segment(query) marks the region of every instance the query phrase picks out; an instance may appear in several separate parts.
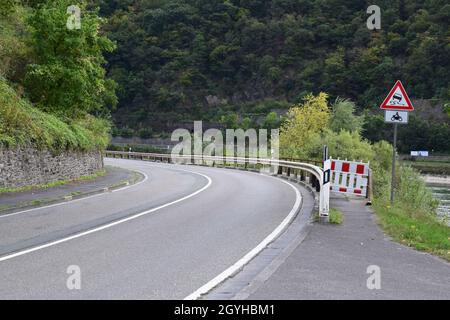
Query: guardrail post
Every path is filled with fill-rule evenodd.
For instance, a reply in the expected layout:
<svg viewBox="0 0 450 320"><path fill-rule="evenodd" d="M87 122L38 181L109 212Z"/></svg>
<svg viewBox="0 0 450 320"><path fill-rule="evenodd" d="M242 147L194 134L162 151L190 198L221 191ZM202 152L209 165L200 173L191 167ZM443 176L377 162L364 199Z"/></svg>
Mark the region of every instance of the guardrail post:
<svg viewBox="0 0 450 320"><path fill-rule="evenodd" d="M369 206L372 205L373 193L373 182L372 171L373 170L369 169L368 184L367 193L366 197L368 200L366 204L367 205Z"/></svg>
<svg viewBox="0 0 450 320"><path fill-rule="evenodd" d="M305 181L306 180L305 176L305 172L302 170L300 170L300 181Z"/></svg>
<svg viewBox="0 0 450 320"><path fill-rule="evenodd" d="M316 179L315 175L311 174L310 175L310 183L313 188L315 188L316 184Z"/></svg>

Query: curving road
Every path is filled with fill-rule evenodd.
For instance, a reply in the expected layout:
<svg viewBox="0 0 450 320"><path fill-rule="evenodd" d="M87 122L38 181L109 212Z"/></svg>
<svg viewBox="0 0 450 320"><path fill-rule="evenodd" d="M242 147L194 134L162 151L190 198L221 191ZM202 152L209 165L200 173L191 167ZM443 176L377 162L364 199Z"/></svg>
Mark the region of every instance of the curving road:
<svg viewBox="0 0 450 320"><path fill-rule="evenodd" d="M183 299L216 277L257 246L283 222L298 206L299 196L293 186L279 179L243 171L203 167L170 165L128 160L106 159L107 164L140 171L147 177L139 184L112 192L54 206L40 208L7 216L0 216L0 299ZM79 266L81 273L81 290L68 290L66 283L69 276L66 269L73 265Z"/></svg>

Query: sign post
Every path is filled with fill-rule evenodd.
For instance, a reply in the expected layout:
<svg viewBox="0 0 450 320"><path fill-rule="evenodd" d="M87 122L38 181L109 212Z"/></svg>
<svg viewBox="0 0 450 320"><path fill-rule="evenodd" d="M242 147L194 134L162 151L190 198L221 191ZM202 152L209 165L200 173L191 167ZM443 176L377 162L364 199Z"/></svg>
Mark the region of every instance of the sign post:
<svg viewBox="0 0 450 320"><path fill-rule="evenodd" d="M394 131L393 146L393 150L392 169L391 190L390 200L392 204L394 203L395 191L395 186L396 166L396 159L397 139L397 129L398 125L396 122L394 125Z"/></svg>
<svg viewBox="0 0 450 320"><path fill-rule="evenodd" d="M394 123L393 151L392 168L391 195L390 199L392 204L394 203L395 193L396 160L397 136L398 124L407 124L409 116L408 112L413 111L414 108L401 82L399 79L391 90L386 98L383 102L380 108L385 111L385 123Z"/></svg>

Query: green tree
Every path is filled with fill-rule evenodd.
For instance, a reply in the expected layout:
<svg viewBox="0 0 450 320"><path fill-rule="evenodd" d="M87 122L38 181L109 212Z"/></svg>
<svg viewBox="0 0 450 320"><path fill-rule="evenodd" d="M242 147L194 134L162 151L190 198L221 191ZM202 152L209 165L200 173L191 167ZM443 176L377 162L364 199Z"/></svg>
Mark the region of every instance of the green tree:
<svg viewBox="0 0 450 320"><path fill-rule="evenodd" d="M371 144L366 140L362 139L359 133L355 131L351 132L344 130L342 130L338 133L331 131L326 131L322 138L322 144L313 149L321 150L321 145L328 145L330 154L334 158L342 158L351 160L362 161L371 161L374 157L374 153L372 149Z"/></svg>
<svg viewBox="0 0 450 320"><path fill-rule="evenodd" d="M76 118L83 116L87 112L99 114L105 113L105 106L113 107L116 103L115 88L115 82L105 78L104 61L103 52L111 52L114 48L114 44L99 32L102 20L95 11L88 11L85 0L78 3L81 8L81 28L70 30L66 25L69 15L66 10L73 2L69 0L49 0L35 10L29 19L29 24L31 28L31 44L33 48L35 62L29 66L26 76L25 85L31 99L39 108L65 117Z"/></svg>
<svg viewBox="0 0 450 320"><path fill-rule="evenodd" d="M14 9L15 3L16 5L16 0L2 0L0 3L0 16L2 16L4 17L10 14Z"/></svg>
<svg viewBox="0 0 450 320"><path fill-rule="evenodd" d="M275 112L271 112L267 114L267 115L264 122L264 128L268 130L273 129L279 127L280 122L278 118L278 116Z"/></svg>
<svg viewBox="0 0 450 320"><path fill-rule="evenodd" d="M227 129L235 129L238 127L238 123L239 117L237 113L233 112L228 112L220 118L220 123L222 123L225 127Z"/></svg>
<svg viewBox="0 0 450 320"><path fill-rule="evenodd" d="M252 124L252 120L248 117L246 117L242 120L241 124L241 128L245 130L246 130L250 128Z"/></svg>
<svg viewBox="0 0 450 320"><path fill-rule="evenodd" d="M356 107L352 101L345 99L337 98L335 102L332 106L332 115L330 121L330 127L332 131L339 132L345 130L351 132L355 132L360 133L362 128L363 122L363 117L358 116L354 115Z"/></svg>
<svg viewBox="0 0 450 320"><path fill-rule="evenodd" d="M444 109L446 113L450 116L450 103L446 103L444 106Z"/></svg>
<svg viewBox="0 0 450 320"><path fill-rule="evenodd" d="M25 22L27 14L27 11L21 6L18 5L13 8L15 9L8 12L7 16L3 17L0 16L0 75L16 83L22 83L25 72L25 67L28 63L30 58L30 51L26 44L26 39L27 35L26 31L27 27ZM4 8L1 8L2 12L5 13Z"/></svg>
<svg viewBox="0 0 450 320"><path fill-rule="evenodd" d="M288 111L286 121L282 124L280 135L280 147L282 155L288 157L306 157L309 152L309 146L311 145L311 141L318 138L321 132L327 128L330 116L330 113L327 102L328 95L325 93L320 93L318 96L308 95L305 98L303 103L295 106Z"/></svg>

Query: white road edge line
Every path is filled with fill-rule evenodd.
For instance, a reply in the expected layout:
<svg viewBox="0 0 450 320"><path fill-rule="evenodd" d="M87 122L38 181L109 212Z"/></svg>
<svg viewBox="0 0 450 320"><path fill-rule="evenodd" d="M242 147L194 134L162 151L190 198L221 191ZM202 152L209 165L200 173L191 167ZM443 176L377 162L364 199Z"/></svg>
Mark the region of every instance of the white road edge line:
<svg viewBox="0 0 450 320"><path fill-rule="evenodd" d="M207 179L208 183L204 186L196 191L188 195L171 202L165 204L154 208L131 216L126 218L121 219L111 223L85 231L54 241L38 246L23 250L15 253L0 257L0 262L8 260L30 253L50 247L97 232L101 231L126 222L133 220L156 211L167 207L183 201L195 196L210 187L212 183L211 177L200 173L187 170L179 169L171 169L178 171L184 171L199 175Z"/></svg>
<svg viewBox="0 0 450 320"><path fill-rule="evenodd" d="M108 194L107 192L103 192L97 194L72 200L66 201L44 206L29 209L8 214L0 215L0 219L30 212L45 209L64 205L71 204L75 202L77 202L101 196ZM145 182L149 179L148 175L143 172L138 170L133 170L135 171L143 175L144 175L144 179L135 184L134 184L117 189L111 191L111 192L115 193L113 192L123 191L130 188L135 187Z"/></svg>
<svg viewBox="0 0 450 320"><path fill-rule="evenodd" d="M296 194L296 200L293 207L288 215L277 228L260 243L237 262L221 273L213 279L183 299L184 300L196 300L239 271L244 266L248 263L281 234L296 216L297 212L301 205L302 201L301 195L297 188L292 184L276 177L271 177L278 180L279 180L293 188Z"/></svg>

